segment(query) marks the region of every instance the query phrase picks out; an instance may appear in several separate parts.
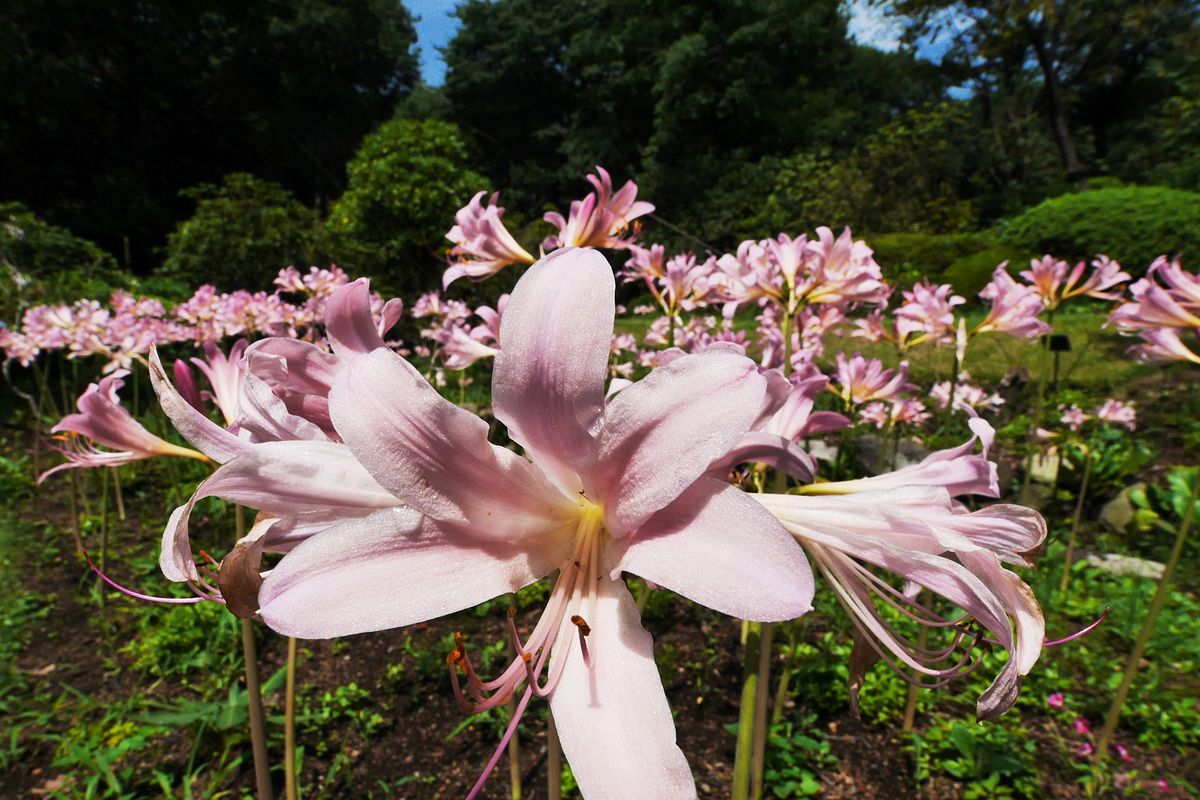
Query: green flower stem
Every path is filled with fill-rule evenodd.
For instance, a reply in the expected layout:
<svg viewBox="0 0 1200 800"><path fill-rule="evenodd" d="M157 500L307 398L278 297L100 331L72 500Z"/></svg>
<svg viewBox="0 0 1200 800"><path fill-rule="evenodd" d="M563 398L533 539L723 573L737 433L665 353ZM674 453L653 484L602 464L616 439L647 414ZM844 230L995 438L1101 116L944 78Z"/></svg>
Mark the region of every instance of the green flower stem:
<svg viewBox="0 0 1200 800"><path fill-rule="evenodd" d="M241 629L247 696L247 703L258 800L272 800L273 794L266 744L265 726L258 672L256 647L252 622L248 619L241 619ZM235 514L237 538L240 540L245 534L245 513L242 505L235 505Z"/></svg>
<svg viewBox="0 0 1200 800"><path fill-rule="evenodd" d="M285 745L285 792L287 800L298 800L298 788L296 770L295 731L295 677L297 653L297 640L293 637L287 637L288 645L286 671L285 710L285 727L284 731Z"/></svg>
<svg viewBox="0 0 1200 800"><path fill-rule="evenodd" d="M548 709L547 714L547 795L550 800L561 800L561 786L562 758L561 747L552 713Z"/></svg>
<svg viewBox="0 0 1200 800"><path fill-rule="evenodd" d="M744 622L744 645L743 678L738 720L736 749L731 797L735 800L750 800L750 776L752 763L754 716L759 680L760 647L762 632L762 622Z"/></svg>
<svg viewBox="0 0 1200 800"><path fill-rule="evenodd" d="M1096 756L1098 761L1105 759L1119 720L1123 706L1148 644L1158 615L1167 599L1170 583L1183 551L1185 543L1192 526L1196 502L1200 494L1200 469L1192 479L1192 487L1170 556L1165 566L1157 588L1115 694L1103 726L1097 738Z"/></svg>
<svg viewBox="0 0 1200 800"><path fill-rule="evenodd" d="M1092 447L1088 447L1085 457L1084 468L1080 489L1067 541L1064 566L1059 588L1060 595L1065 595L1068 589L1076 539L1081 520L1084 505L1094 462Z"/></svg>

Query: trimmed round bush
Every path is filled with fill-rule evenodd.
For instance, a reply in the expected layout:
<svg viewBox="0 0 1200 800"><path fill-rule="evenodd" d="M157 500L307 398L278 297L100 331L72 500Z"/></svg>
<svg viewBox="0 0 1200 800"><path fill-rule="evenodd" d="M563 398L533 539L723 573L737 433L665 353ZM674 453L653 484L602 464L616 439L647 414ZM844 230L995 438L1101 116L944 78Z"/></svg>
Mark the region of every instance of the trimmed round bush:
<svg viewBox="0 0 1200 800"><path fill-rule="evenodd" d="M1118 188L1107 188L1065 195L1046 201L1001 224L1001 236L1005 243L1070 260L1089 259L1098 253L1103 253L1121 262L1134 275L1142 273L1157 256L1182 254L1185 264L1200 257L1200 193L1162 187L1127 186Z"/></svg>
<svg viewBox="0 0 1200 800"><path fill-rule="evenodd" d="M303 205L281 185L244 173L233 173L224 177L219 185L206 184L186 190L182 194L197 200L194 215L181 223L169 237L161 275L193 285L211 283L223 290L270 290L279 270L289 266L319 263L317 241L319 226L317 213Z"/></svg>

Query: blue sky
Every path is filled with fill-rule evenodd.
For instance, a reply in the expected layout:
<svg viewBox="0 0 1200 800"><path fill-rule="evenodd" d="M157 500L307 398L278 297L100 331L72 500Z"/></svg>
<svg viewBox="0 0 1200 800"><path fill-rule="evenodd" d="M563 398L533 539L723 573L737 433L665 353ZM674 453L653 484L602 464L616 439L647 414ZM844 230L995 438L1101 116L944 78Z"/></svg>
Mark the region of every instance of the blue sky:
<svg viewBox="0 0 1200 800"><path fill-rule="evenodd" d="M429 85L440 86L444 81L445 65L437 48L445 46L453 36L458 24L457 18L449 16L458 0L404 0L405 5L413 15L420 18L416 24L422 77ZM895 50L899 43L899 27L878 8L869 4L867 0L848 0L847 4L851 15L850 32L858 42L885 50ZM922 55L933 60L939 59L945 48L935 41L921 46L919 50Z"/></svg>

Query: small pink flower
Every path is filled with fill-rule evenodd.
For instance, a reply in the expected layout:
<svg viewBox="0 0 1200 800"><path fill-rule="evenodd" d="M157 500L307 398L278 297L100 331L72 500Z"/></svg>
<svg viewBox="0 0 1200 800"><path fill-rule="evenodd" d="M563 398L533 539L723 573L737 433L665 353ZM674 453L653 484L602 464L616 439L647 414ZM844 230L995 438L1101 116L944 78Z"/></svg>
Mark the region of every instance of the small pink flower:
<svg viewBox="0 0 1200 800"><path fill-rule="evenodd" d="M1007 261L997 267L993 274L993 279L978 295L992 304L988 314L972 331L972 335L989 332L1001 332L1025 338L1033 338L1049 331L1049 326L1038 318L1045 309L1043 301L1033 289L1014 280L1006 271Z"/></svg>
<svg viewBox="0 0 1200 800"><path fill-rule="evenodd" d="M118 370L96 383L90 384L76 402L80 413L67 415L52 429L52 433L63 434L64 447L59 448L68 461L45 472L39 478L39 483L51 475L64 469L106 466L117 466L137 460L161 455L183 457L207 461L207 457L201 453L169 443L146 430L121 404L117 394L123 385L127 370ZM99 450L94 443L110 447L111 451Z"/></svg>
<svg viewBox="0 0 1200 800"><path fill-rule="evenodd" d="M1132 403L1126 403L1110 398L1103 403L1095 412L1096 418L1113 425L1119 425L1131 430L1136 429L1136 411Z"/></svg>
<svg viewBox="0 0 1200 800"><path fill-rule="evenodd" d="M474 196L468 204L456 213L454 226L445 235L455 246L450 250L451 264L443 276L443 289L461 277L469 277L476 280L494 275L506 266L517 263L532 264L536 259L518 243L501 221L505 210L497 205L498 193L492 194L485 207L481 201L486 192L481 191Z"/></svg>
<svg viewBox="0 0 1200 800"><path fill-rule="evenodd" d="M628 247L634 239L633 233L629 231L632 221L654 211L655 207L650 203L636 200L637 186L631 179L614 195L611 178L605 169L598 166L595 175L585 176L595 189L581 201L572 201L567 219L557 212L548 212L543 218L558 229L558 233L545 239L542 246L546 250L565 247L601 247L617 249Z"/></svg>
<svg viewBox="0 0 1200 800"><path fill-rule="evenodd" d="M1064 412L1060 419L1061 423L1067 427L1071 432L1078 432L1083 425L1092 418L1092 417L1081 410L1078 406L1074 404Z"/></svg>
<svg viewBox="0 0 1200 800"><path fill-rule="evenodd" d="M1127 748L1118 743L1113 743L1114 750L1121 760L1126 763L1132 763L1133 759Z"/></svg>
<svg viewBox="0 0 1200 800"><path fill-rule="evenodd" d="M1087 720L1081 717L1077 717L1073 722L1073 728L1078 735L1090 736L1092 732L1090 724Z"/></svg>
<svg viewBox="0 0 1200 800"><path fill-rule="evenodd" d="M835 380L840 388L837 392L848 406L861 404L876 400L891 400L912 390L916 387L907 382L908 362L901 362L897 370L885 369L878 359L867 359L858 353L848 360L840 353L836 356L837 362Z"/></svg>
<svg viewBox="0 0 1200 800"><path fill-rule="evenodd" d="M1061 692L1051 693L1047 698L1047 705L1055 709L1062 709L1065 704L1065 695Z"/></svg>
<svg viewBox="0 0 1200 800"><path fill-rule="evenodd" d="M1095 751L1094 745L1090 742L1083 742L1077 746L1075 751L1078 758L1087 758L1092 756Z"/></svg>

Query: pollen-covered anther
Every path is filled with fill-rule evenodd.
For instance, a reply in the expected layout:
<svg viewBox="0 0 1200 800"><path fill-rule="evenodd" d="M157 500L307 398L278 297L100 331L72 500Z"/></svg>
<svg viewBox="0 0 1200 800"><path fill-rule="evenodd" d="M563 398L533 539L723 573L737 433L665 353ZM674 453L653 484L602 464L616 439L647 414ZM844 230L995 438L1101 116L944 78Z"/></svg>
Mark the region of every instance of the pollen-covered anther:
<svg viewBox="0 0 1200 800"><path fill-rule="evenodd" d="M219 562L214 558L206 551L204 549L200 549L198 552L202 559L206 561L210 564L215 566L219 566Z"/></svg>
<svg viewBox="0 0 1200 800"><path fill-rule="evenodd" d="M532 660L532 653L527 651L521 652L521 657L525 664L530 664Z"/></svg>
<svg viewBox="0 0 1200 800"><path fill-rule="evenodd" d="M588 636L591 631L590 627L581 615L575 614L570 618L572 623L578 627L581 635L584 636Z"/></svg>
<svg viewBox="0 0 1200 800"><path fill-rule="evenodd" d="M446 665L452 667L461 664L464 658L464 654L461 648L457 647L449 653L446 658Z"/></svg>

